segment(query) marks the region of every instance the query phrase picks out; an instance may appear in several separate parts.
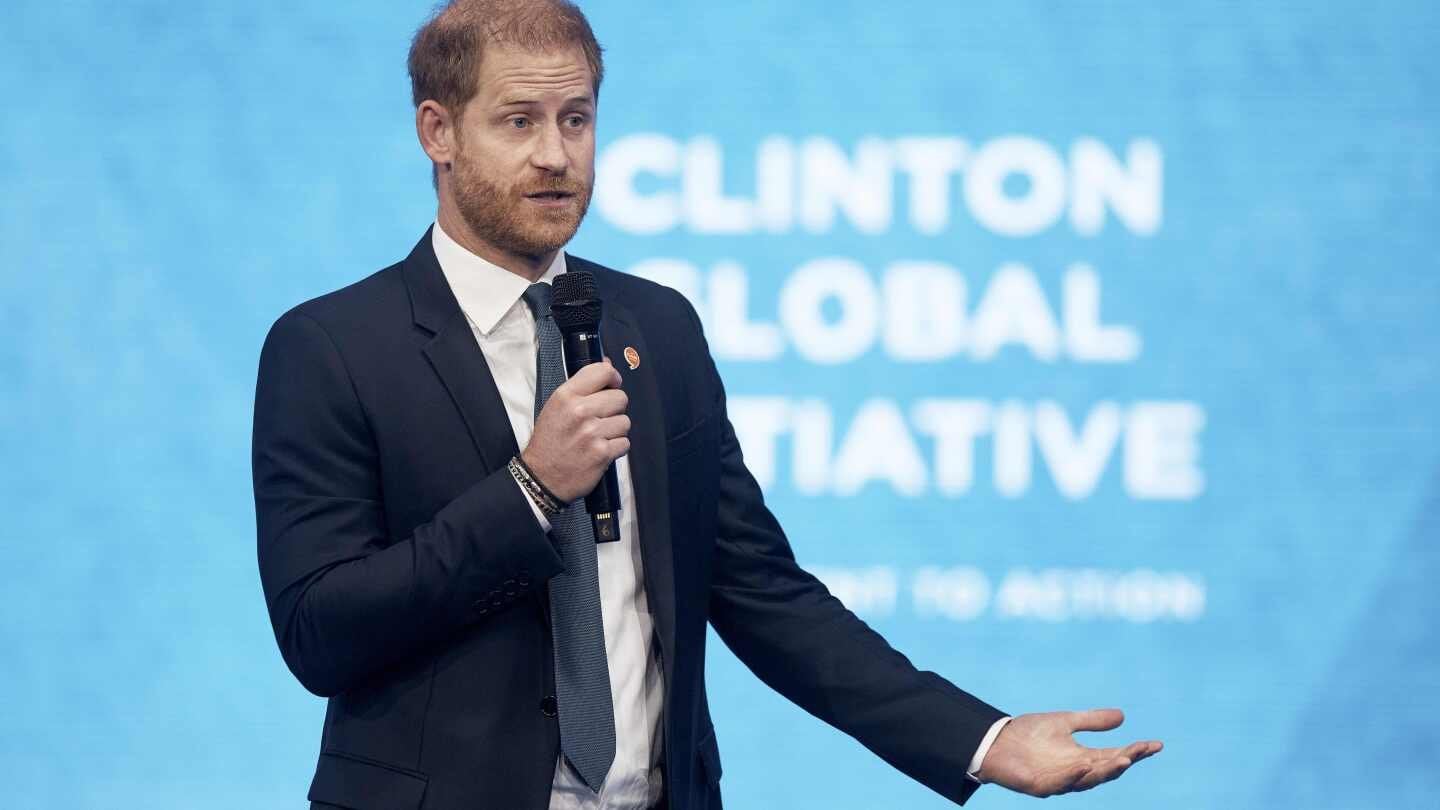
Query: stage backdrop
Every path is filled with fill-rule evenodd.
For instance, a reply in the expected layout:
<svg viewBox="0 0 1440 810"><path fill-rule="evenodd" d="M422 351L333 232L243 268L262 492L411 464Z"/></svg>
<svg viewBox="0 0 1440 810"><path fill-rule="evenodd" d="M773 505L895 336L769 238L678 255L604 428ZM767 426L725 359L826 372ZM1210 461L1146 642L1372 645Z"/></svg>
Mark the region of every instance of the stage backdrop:
<svg viewBox="0 0 1440 810"><path fill-rule="evenodd" d="M1440 259L1440 117L1439 16L1433 3L643 2L585 3L606 54L595 202L571 252L678 287L699 306L730 394L731 418L801 561L910 658L1012 713L1116 705L1129 711L1126 728L1092 743L1160 737L1168 750L1100 791L1062 800L1073 808L1405 808L1431 806L1440 784L1440 632L1434 595L1440 531ZM257 355L268 326L286 309L402 258L434 217L428 163L415 142L404 65L409 36L428 12L425 2L22 2L8 4L0 34L0 304L0 456L4 804L24 808L303 807L325 707L286 672L271 635L258 582L248 453ZM713 637L709 673L729 807L941 808L946 802L766 689ZM973 806L1019 809L1032 801L985 788Z"/></svg>

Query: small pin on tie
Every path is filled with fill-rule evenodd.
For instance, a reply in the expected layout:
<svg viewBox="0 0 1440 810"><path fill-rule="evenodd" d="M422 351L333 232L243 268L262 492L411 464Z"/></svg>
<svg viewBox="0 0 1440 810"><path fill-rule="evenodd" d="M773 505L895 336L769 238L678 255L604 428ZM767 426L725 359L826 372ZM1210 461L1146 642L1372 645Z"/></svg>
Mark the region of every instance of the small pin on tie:
<svg viewBox="0 0 1440 810"><path fill-rule="evenodd" d="M640 363L640 357L638 352L634 347L626 346L623 352L623 356L630 370L636 370Z"/></svg>

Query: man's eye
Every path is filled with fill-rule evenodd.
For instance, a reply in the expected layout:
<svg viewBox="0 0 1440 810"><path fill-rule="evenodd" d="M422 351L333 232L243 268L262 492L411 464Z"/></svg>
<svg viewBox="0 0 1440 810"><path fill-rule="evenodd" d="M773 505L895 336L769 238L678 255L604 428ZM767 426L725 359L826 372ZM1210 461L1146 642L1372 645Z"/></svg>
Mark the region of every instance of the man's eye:
<svg viewBox="0 0 1440 810"><path fill-rule="evenodd" d="M512 126L517 129L522 129L529 124L525 118L513 118L511 121Z"/></svg>
<svg viewBox="0 0 1440 810"><path fill-rule="evenodd" d="M584 125L586 119L582 116L578 115L574 115L567 118L567 123L571 126L576 127L580 127Z"/></svg>

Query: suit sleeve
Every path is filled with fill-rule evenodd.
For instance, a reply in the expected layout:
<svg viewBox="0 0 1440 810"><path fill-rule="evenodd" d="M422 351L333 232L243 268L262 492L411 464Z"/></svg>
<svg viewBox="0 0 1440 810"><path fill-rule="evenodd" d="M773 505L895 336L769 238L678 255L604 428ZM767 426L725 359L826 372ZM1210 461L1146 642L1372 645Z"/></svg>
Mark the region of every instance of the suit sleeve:
<svg viewBox="0 0 1440 810"><path fill-rule="evenodd" d="M508 604L496 595L540 586L563 567L561 560L537 522L524 494L504 468L479 480L406 537L387 537L376 442L341 353L320 323L294 309L275 322L261 351L256 393L252 455L260 574L272 625L286 665L309 691L325 697L344 692L388 667L402 664L433 644Z"/></svg>
<svg viewBox="0 0 1440 810"><path fill-rule="evenodd" d="M932 672L919 670L798 565L783 530L765 505L760 487L746 467L733 428L725 414L725 391L701 337L720 427L720 463L717 534L712 567L708 617L723 641L763 682L813 715L848 734L891 765L953 801L963 804L979 785L965 776L969 763L989 728L1003 713Z"/></svg>

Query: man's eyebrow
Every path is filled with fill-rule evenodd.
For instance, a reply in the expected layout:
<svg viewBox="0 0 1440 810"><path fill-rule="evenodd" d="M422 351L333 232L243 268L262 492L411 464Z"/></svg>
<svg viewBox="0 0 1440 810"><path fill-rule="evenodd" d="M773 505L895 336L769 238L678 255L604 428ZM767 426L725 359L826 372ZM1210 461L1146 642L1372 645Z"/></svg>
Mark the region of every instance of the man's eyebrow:
<svg viewBox="0 0 1440 810"><path fill-rule="evenodd" d="M528 97L520 97L502 97L497 103L497 107L533 106L539 104L539 100ZM592 105L595 103L592 95L587 95L571 97L565 101L565 105L587 104Z"/></svg>

